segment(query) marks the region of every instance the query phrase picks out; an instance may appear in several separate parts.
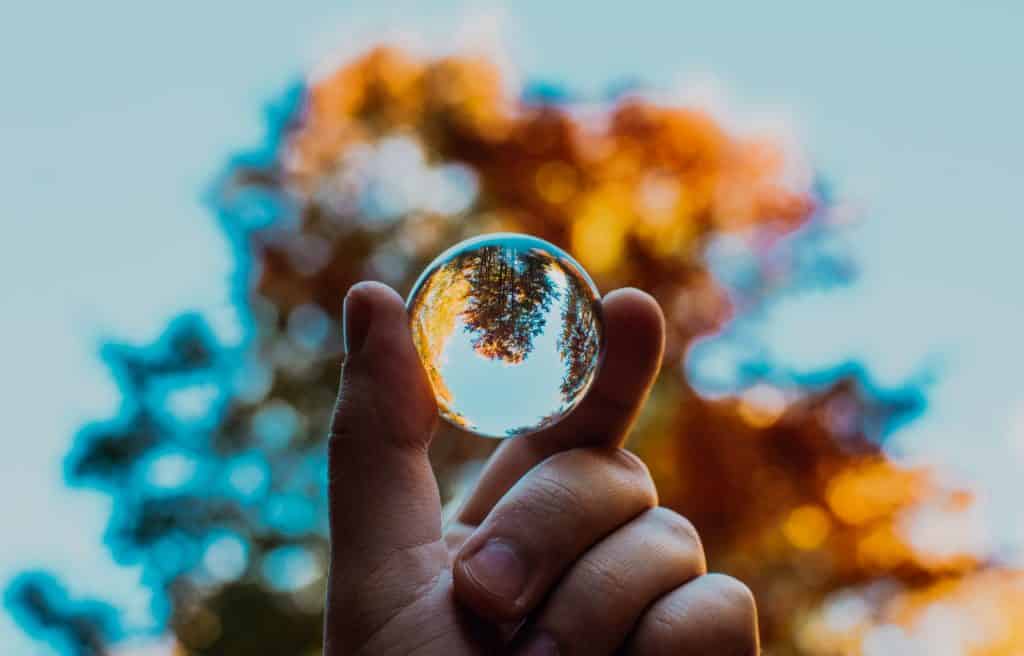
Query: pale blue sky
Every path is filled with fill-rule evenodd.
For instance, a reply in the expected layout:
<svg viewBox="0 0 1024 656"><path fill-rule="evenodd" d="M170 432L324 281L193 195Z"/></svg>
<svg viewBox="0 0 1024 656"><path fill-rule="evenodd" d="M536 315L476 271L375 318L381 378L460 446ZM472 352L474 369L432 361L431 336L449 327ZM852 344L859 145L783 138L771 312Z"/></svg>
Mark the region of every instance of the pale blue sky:
<svg viewBox="0 0 1024 656"><path fill-rule="evenodd" d="M1024 467L1024 363L1020 249L1024 234L1020 195L1024 171L1023 5L1018 2L781 2L633 2L625 3L522 1L502 13L509 57L525 76L566 82L587 93L628 77L667 87L694 76L712 74L740 114L783 116L840 193L863 209L865 222L850 235L863 273L855 288L786 302L768 314L765 333L777 357L798 368L817 368L851 357L863 360L882 382L897 383L930 359L942 362L927 416L895 437L901 452L937 460L992 498L1001 526L1009 526L1021 492L1013 474ZM198 197L229 154L262 142L262 106L333 47L349 52L391 28L423 31L427 44L447 43L464 3L218 2L137 3L108 0L88 3L20 2L0 8L0 141L1 219L0 285L0 397L6 426L0 476L0 509L6 526L0 552L0 584L23 566L45 567L61 574L76 593L109 596L129 610L143 606L137 572L113 565L100 541L109 506L102 495L64 490L60 468L70 435L83 420L105 416L117 407L113 384L94 352L101 336L148 340L179 310L224 307L228 249ZM0 615L0 642L10 654L40 653Z"/></svg>
<svg viewBox="0 0 1024 656"><path fill-rule="evenodd" d="M568 292L564 281L548 274L557 293L544 316L544 329L532 342L532 349L520 363L509 364L501 359L481 356L473 347L475 333L466 330L466 324L459 317L441 355L439 369L451 393L453 409L470 421L474 431L493 437L504 437L509 430L536 425L563 406L561 384L567 366L559 353L558 344L560 333L562 305L561 295Z"/></svg>

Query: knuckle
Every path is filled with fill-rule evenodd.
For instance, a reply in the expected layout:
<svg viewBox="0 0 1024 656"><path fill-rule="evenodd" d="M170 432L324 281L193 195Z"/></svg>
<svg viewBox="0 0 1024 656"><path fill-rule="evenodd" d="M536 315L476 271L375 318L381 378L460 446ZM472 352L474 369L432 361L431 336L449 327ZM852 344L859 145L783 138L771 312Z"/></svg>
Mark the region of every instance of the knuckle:
<svg viewBox="0 0 1024 656"><path fill-rule="evenodd" d="M608 449L608 451L615 462L631 475L640 478L647 480L651 478L649 469L642 459L635 454L625 449L619 448Z"/></svg>
<svg viewBox="0 0 1024 656"><path fill-rule="evenodd" d="M742 582L728 575L716 573L707 574L707 584L713 588L727 609L732 609L735 614L747 618L753 618L756 614L756 604L752 591Z"/></svg>
<svg viewBox="0 0 1024 656"><path fill-rule="evenodd" d="M657 493L646 466L639 458L622 449L606 448L579 448L552 454L519 482L514 493L506 497L491 516L524 526L528 524L561 527L557 535L546 535L549 540L575 541L581 531L588 533L606 525L609 530L621 523L634 519L657 505Z"/></svg>
<svg viewBox="0 0 1024 656"><path fill-rule="evenodd" d="M532 515L548 516L552 515L565 516L578 516L584 513L587 505L580 492L556 476L548 475L541 475L537 480L530 493L519 500L517 504L521 510Z"/></svg>
<svg viewBox="0 0 1024 656"><path fill-rule="evenodd" d="M601 456L606 462L610 462L617 475L621 479L623 486L628 488L639 494L647 506L655 506L658 501L657 492L648 467L639 457L627 450L619 448L612 448L608 449L601 449Z"/></svg>
<svg viewBox="0 0 1024 656"><path fill-rule="evenodd" d="M647 465L636 455L624 449L608 447L583 447L555 453L545 461L543 469L552 472L573 472L577 474L583 471L599 474L614 485L614 489L631 493L629 495L638 497L645 506L650 507L657 504L657 492ZM563 478L554 474L553 477Z"/></svg>
<svg viewBox="0 0 1024 656"><path fill-rule="evenodd" d="M674 551L678 555L683 566L689 571L691 576L706 574L707 566L702 543L698 531L690 521L678 513L667 508L659 506L647 511L646 516L663 534L668 536L668 541Z"/></svg>
<svg viewBox="0 0 1024 656"><path fill-rule="evenodd" d="M721 607L721 620L718 624L718 633L723 644L730 648L726 653L744 656L756 654L758 650L758 638L756 605L752 592L745 584L730 576L719 574L710 574L708 583L715 591Z"/></svg>
<svg viewBox="0 0 1024 656"><path fill-rule="evenodd" d="M700 537L696 527L687 518L668 508L659 506L648 511L648 516L670 534L673 539L691 548L702 549Z"/></svg>
<svg viewBox="0 0 1024 656"><path fill-rule="evenodd" d="M622 598L630 590L630 585L623 572L612 563L603 562L599 560L586 558L580 562L579 571L581 575L578 579L580 583L580 598L585 598L594 594L595 592L605 598Z"/></svg>

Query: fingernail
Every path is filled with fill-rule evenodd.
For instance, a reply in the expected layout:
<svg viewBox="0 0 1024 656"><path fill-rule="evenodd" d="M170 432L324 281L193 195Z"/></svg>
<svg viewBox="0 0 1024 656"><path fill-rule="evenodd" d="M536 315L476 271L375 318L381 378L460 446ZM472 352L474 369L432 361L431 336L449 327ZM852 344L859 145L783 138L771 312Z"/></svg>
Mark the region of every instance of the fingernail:
<svg viewBox="0 0 1024 656"><path fill-rule="evenodd" d="M559 652L557 644L553 638L549 634L541 632L531 637L524 648L520 653L520 656L557 656Z"/></svg>
<svg viewBox="0 0 1024 656"><path fill-rule="evenodd" d="M512 601L518 597L525 585L526 569L522 560L511 546L503 542L491 539L465 563L465 571L474 582L493 596Z"/></svg>
<svg viewBox="0 0 1024 656"><path fill-rule="evenodd" d="M346 355L352 355L356 353L362 348L367 336L372 316L371 306L363 294L353 287L346 295L343 305L343 337Z"/></svg>

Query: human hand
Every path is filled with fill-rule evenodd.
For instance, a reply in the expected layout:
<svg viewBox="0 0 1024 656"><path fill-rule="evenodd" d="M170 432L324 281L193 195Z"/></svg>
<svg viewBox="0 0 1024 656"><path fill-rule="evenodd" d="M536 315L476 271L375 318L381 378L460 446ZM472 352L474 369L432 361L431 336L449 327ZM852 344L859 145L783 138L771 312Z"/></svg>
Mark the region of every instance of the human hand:
<svg viewBox="0 0 1024 656"><path fill-rule="evenodd" d="M440 495L427 455L438 417L433 394L413 344L402 298L382 284L362 283L351 288L345 300L346 362L329 441L331 552L325 631L325 656L419 654L424 656L621 654L630 656L706 654L748 656L759 652L754 597L743 584L725 575L708 574L698 535L688 520L658 505L656 491L645 464L621 446L660 368L665 325L656 301L639 290L618 290L603 299L608 352L598 378L579 408L560 423L541 432L504 441L491 458L471 495L451 525L442 529Z"/></svg>

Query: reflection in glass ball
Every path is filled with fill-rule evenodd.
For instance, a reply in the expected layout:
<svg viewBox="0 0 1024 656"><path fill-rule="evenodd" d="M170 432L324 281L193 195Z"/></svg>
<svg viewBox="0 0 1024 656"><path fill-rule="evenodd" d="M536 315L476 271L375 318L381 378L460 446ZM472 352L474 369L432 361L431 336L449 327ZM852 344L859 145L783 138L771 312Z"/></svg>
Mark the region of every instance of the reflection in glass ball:
<svg viewBox="0 0 1024 656"><path fill-rule="evenodd" d="M562 419L579 403L594 379L603 351L604 339L599 296L595 286L579 264L559 248L532 236L502 233L486 235L461 242L434 259L417 281L408 299L414 341L430 379L443 417L466 430L489 437L507 437L535 432Z"/></svg>

